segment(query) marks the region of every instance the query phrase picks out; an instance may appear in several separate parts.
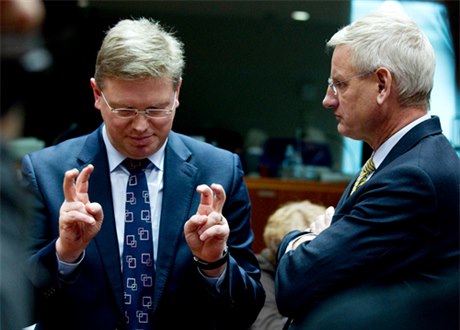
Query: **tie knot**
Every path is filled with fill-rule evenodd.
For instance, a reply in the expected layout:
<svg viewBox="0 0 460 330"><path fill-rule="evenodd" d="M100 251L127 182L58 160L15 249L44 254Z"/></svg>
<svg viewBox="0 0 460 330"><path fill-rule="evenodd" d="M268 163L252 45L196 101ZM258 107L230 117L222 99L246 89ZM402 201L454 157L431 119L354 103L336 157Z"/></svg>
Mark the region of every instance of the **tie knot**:
<svg viewBox="0 0 460 330"><path fill-rule="evenodd" d="M139 173L147 168L150 163L150 160L146 158L144 159L134 159L126 158L122 163L125 167L131 174L135 174Z"/></svg>

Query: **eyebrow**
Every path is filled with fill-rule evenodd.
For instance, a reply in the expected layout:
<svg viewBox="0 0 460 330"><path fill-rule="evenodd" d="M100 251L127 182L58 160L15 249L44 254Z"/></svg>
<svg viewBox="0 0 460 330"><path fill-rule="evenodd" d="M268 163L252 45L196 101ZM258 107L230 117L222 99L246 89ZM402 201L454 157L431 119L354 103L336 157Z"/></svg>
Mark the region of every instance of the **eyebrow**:
<svg viewBox="0 0 460 330"><path fill-rule="evenodd" d="M107 100L109 101L111 106L115 108L120 108L137 109L138 107L130 105L126 103L120 102L115 102L111 100ZM169 101L165 101L161 102L161 100L158 104L154 105L152 104L145 107L143 108L146 109L163 109L165 108L173 102Z"/></svg>

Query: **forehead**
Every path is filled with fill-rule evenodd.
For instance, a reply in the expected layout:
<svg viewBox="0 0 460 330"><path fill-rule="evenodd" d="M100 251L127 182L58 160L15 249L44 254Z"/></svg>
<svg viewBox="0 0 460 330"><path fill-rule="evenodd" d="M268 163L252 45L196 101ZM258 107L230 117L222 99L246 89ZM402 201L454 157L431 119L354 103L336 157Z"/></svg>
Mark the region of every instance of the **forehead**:
<svg viewBox="0 0 460 330"><path fill-rule="evenodd" d="M174 95L174 89L171 81L154 78L138 80L123 80L116 78L109 78L105 80L103 91L113 107L126 107L124 106L144 108L150 106L161 107L170 104Z"/></svg>
<svg viewBox="0 0 460 330"><path fill-rule="evenodd" d="M332 56L331 65L331 77L344 77L354 73L354 69L351 63L351 51L349 47L344 45L340 45L335 48Z"/></svg>
<svg viewBox="0 0 460 330"><path fill-rule="evenodd" d="M172 81L162 78L152 78L138 79L132 80L122 79L114 77L104 78L104 90L112 89L118 91L123 90L127 90L131 92L138 90L149 90L155 92L166 92L174 90Z"/></svg>

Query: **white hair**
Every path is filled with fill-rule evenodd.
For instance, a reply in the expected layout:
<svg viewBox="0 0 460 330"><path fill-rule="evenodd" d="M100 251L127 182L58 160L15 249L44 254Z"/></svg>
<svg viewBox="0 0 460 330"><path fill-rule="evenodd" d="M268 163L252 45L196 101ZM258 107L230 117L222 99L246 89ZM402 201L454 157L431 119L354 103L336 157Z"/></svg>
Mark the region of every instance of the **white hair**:
<svg viewBox="0 0 460 330"><path fill-rule="evenodd" d="M381 67L387 68L392 74L396 81L400 104L404 106L423 106L428 108L430 95L432 89L435 69L435 57L433 48L428 39L414 21L401 13L387 12L374 13L364 17L341 29L325 44L328 49L333 49L337 46L345 45L351 48L351 64L358 72L369 72Z"/></svg>

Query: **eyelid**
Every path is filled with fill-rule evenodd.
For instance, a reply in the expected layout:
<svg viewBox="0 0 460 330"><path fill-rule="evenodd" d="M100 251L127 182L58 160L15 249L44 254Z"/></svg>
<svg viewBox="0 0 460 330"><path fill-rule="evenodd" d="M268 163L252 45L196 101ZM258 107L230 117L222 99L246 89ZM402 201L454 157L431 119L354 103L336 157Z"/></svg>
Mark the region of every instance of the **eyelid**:
<svg viewBox="0 0 460 330"><path fill-rule="evenodd" d="M332 81L334 84L341 83L344 81L348 80L346 79L342 79L332 78Z"/></svg>
<svg viewBox="0 0 460 330"><path fill-rule="evenodd" d="M144 110L147 112L160 112L171 111L171 109L165 108L148 108Z"/></svg>
<svg viewBox="0 0 460 330"><path fill-rule="evenodd" d="M155 108L149 107L151 108L146 108L143 110L137 109L139 108L131 107L115 107L114 110L123 111L143 111L152 112L156 111L171 110L168 108Z"/></svg>
<svg viewBox="0 0 460 330"><path fill-rule="evenodd" d="M168 109L168 106L165 106L161 107L149 107L145 108L146 111L155 110L161 110Z"/></svg>
<svg viewBox="0 0 460 330"><path fill-rule="evenodd" d="M122 108L114 108L114 110L121 111L138 111L143 112L141 111L154 112L159 111L172 110L168 108L149 108L142 110L135 108L128 108L124 107Z"/></svg>
<svg viewBox="0 0 460 330"><path fill-rule="evenodd" d="M128 107L114 107L113 110L122 111L136 111L136 108Z"/></svg>

